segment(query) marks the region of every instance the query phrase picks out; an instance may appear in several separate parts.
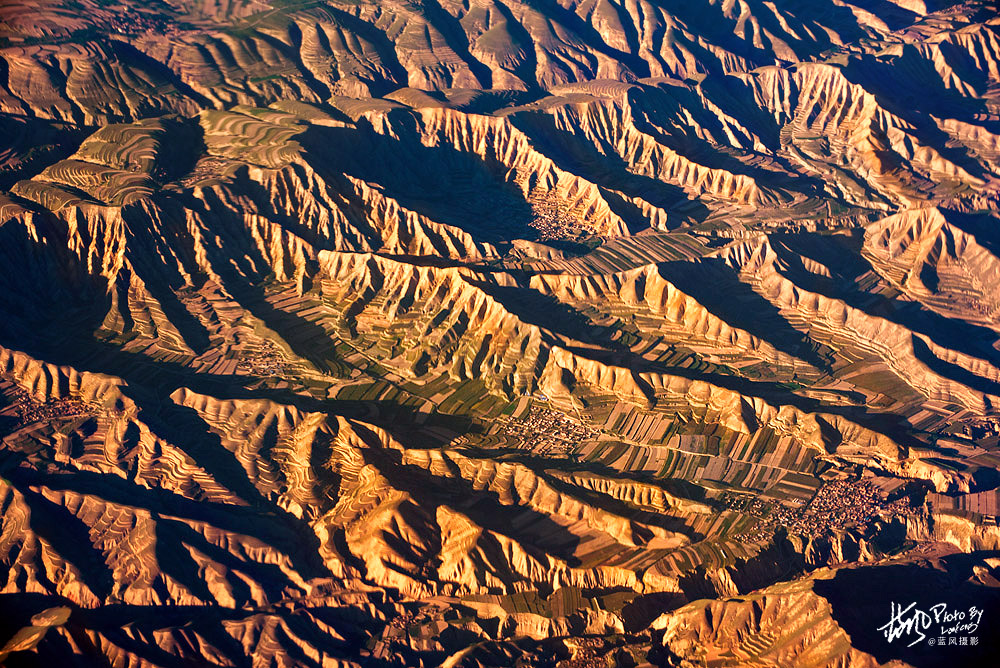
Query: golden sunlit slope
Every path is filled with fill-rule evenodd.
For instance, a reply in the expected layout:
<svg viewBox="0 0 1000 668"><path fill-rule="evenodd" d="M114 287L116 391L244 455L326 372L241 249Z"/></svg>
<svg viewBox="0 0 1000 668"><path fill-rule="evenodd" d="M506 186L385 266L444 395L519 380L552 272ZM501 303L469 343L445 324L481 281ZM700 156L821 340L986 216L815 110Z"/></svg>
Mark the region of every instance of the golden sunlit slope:
<svg viewBox="0 0 1000 668"><path fill-rule="evenodd" d="M153 6L129 1L113 4L88 0L73 4L49 0L40 3L6 2L0 17L0 33L8 48L3 57L13 75L6 83L6 105L36 108L43 114L75 114L98 119L109 113L131 115L198 102L225 105L268 102L289 97L317 102L332 94L380 94L399 87L530 90L595 79L631 80L665 76L695 79L706 74L745 72L761 66L811 60L866 39L882 39L920 20L928 9L922 4L884 3L874 12L863 3L785 3L713 1L698 9L684 3L548 2L424 3L282 2L183 2ZM981 8L968 8L970 17L983 16ZM77 65L68 71L69 54ZM81 45L67 50L67 42Z"/></svg>
<svg viewBox="0 0 1000 668"><path fill-rule="evenodd" d="M5 665L448 666L934 665L937 658L898 651L877 632L899 581L989 604L996 600L1000 447L1000 25L987 2L485 2L189 1L161 3L49 0L0 6L0 419L0 659ZM850 597L872 591L875 602L857 613Z"/></svg>

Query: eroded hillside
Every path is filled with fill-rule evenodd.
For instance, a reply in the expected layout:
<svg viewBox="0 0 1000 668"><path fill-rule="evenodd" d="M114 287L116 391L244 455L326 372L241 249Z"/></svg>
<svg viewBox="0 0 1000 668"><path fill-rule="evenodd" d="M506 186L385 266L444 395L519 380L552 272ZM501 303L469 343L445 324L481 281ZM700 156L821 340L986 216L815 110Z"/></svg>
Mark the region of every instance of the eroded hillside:
<svg viewBox="0 0 1000 668"><path fill-rule="evenodd" d="M966 653L892 653L872 618L852 614L849 592L907 578L996 604L1000 454L1000 19L986 2L572 2L114 2L5 2L0 9L0 602L0 662L14 667L48 661L72 665L478 666L929 665L986 657L993 639Z"/></svg>

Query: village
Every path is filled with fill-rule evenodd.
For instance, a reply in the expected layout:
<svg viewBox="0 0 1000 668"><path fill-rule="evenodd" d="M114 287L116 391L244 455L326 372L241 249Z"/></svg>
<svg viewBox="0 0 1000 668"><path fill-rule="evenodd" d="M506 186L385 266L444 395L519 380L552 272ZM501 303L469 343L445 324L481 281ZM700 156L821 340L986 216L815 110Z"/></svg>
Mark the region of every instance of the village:
<svg viewBox="0 0 1000 668"><path fill-rule="evenodd" d="M169 18L132 10L129 6L122 11L114 14L108 23L109 30L124 35L155 34L164 35L179 34L177 26Z"/></svg>
<svg viewBox="0 0 1000 668"><path fill-rule="evenodd" d="M502 417L497 420L490 434L506 437L514 441L516 447L527 450L538 455L556 455L567 456L575 451L581 441L594 440L601 436L599 431L585 424L576 421L559 412L533 404L525 416L518 418Z"/></svg>
<svg viewBox="0 0 1000 668"><path fill-rule="evenodd" d="M0 437L5 436L26 426L59 418L73 417L91 414L93 410L81 401L65 398L40 402L21 387L8 379L0 379L0 394L7 405L0 407Z"/></svg>
<svg viewBox="0 0 1000 668"><path fill-rule="evenodd" d="M265 340L259 348L246 350L243 351L235 369L250 375L265 378L283 375L286 371L286 362L274 343Z"/></svg>
<svg viewBox="0 0 1000 668"><path fill-rule="evenodd" d="M862 527L886 513L895 514L905 514L911 510L908 500L905 496L889 502L883 491L867 480L834 480L824 484L807 504L799 507L766 501L760 498L731 492L724 494L723 499L726 508L747 514L759 519L752 529L734 537L749 542L759 542L769 539L779 527L784 527L791 534L814 537L850 527Z"/></svg>
<svg viewBox="0 0 1000 668"><path fill-rule="evenodd" d="M581 229L581 221L571 213L568 207L557 198L545 193L536 190L531 192L527 198L534 214L528 225L538 231L538 240L542 242L577 237Z"/></svg>

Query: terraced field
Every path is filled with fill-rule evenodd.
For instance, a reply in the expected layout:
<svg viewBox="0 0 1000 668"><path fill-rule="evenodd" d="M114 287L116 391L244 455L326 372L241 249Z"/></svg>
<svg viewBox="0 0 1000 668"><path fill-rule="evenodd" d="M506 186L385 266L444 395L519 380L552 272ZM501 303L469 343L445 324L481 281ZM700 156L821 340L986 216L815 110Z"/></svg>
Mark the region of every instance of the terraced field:
<svg viewBox="0 0 1000 668"><path fill-rule="evenodd" d="M901 649L876 632L900 581L920 584L920 601L949 593L998 615L1000 435L1000 22L990 2L504 2L226 1L43 0L0 4L0 548L0 661L3 665L252 666L975 666L997 648L987 624L974 645ZM857 608L851 594L872 591L872 602Z"/></svg>

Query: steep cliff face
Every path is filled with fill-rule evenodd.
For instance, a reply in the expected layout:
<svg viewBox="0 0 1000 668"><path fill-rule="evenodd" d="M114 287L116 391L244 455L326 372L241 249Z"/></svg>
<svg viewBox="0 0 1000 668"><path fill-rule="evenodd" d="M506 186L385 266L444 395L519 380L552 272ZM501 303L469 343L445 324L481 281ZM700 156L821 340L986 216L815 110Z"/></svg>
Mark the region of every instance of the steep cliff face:
<svg viewBox="0 0 1000 668"><path fill-rule="evenodd" d="M832 666L876 666L881 665L874 657L853 648L849 637L833 618L830 604L813 593L810 581L796 583L777 585L751 596L734 600L697 602L659 618L654 622L654 628L663 629L668 651L680 659L680 665L695 665L699 662L720 661L789 665L809 665L816 662Z"/></svg>
<svg viewBox="0 0 1000 668"><path fill-rule="evenodd" d="M998 259L988 240L989 232L974 217L937 208L903 212L886 218L866 229L865 250L880 273L911 297L946 317L966 320L972 323L996 329L997 325L994 308Z"/></svg>

